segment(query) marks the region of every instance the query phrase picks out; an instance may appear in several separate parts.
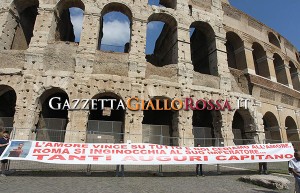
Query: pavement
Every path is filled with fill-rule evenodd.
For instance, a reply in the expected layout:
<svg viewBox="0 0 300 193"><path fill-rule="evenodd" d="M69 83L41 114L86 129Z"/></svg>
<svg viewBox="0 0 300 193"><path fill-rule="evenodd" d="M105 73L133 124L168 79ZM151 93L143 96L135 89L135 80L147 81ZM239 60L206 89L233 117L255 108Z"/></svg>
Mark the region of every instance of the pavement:
<svg viewBox="0 0 300 193"><path fill-rule="evenodd" d="M114 171L100 171L94 172L88 177L85 172L79 172L61 171L57 172L53 171L18 171L6 177L0 177L0 193L54 193L113 193L197 193L201 192L218 193L241 193L291 193L293 189L294 183L293 177L285 174L277 174L288 179L291 181L290 190L277 191L268 189L238 181L238 178L244 175L248 175L257 174L257 171L250 170L231 166L221 166L222 173L220 176L215 169L217 167L212 166L204 166L205 177L196 177L193 171L184 172L180 171L176 172L164 172L162 177L156 173L148 171L126 171L125 165L125 177L115 177Z"/></svg>

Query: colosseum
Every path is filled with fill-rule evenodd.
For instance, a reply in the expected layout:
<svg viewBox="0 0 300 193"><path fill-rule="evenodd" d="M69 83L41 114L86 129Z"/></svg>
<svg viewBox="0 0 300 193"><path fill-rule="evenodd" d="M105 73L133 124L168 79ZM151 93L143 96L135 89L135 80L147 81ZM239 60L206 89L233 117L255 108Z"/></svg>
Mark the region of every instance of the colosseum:
<svg viewBox="0 0 300 193"><path fill-rule="evenodd" d="M153 143L169 145L192 146L196 143L200 143L204 146L258 143L292 142L295 146L299 146L300 102L300 65L299 52L288 40L272 29L230 5L227 0L160 0L158 5L153 5L146 0L0 0L0 121L1 127L14 129L14 139L77 142L118 142L122 139L137 143ZM55 111L49 107L49 101L54 97L59 97L63 100L80 99L115 99L125 101L132 97L162 103L166 100L190 98L200 99L229 100L232 105L232 110L218 111L198 110L162 111L146 111L112 110L107 107L96 110L65 110ZM126 15L130 24L130 41L117 51L109 51L102 49L104 15L114 12ZM154 45L154 51L150 54L145 53L147 32L150 22L165 23ZM75 42L73 26L70 20L70 7L83 9L84 16L80 42ZM249 100L248 107L236 105L238 100Z"/></svg>

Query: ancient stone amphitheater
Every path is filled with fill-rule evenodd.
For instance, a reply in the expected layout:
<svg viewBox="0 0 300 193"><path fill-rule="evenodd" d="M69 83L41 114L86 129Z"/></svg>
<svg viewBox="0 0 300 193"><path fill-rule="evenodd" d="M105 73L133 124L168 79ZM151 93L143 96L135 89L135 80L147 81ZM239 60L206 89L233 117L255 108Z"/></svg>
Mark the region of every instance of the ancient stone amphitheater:
<svg viewBox="0 0 300 193"><path fill-rule="evenodd" d="M198 142L205 146L257 143L293 142L296 147L299 141L300 107L300 62L298 50L285 38L272 29L230 5L226 0L160 0L160 6L148 4L148 0L0 0L0 107L1 127L8 129L14 128L13 137L19 139L30 139L73 142L117 142L121 139L137 142L147 142L171 145L193 145ZM228 99L232 102L233 111L160 111L100 110L95 111L83 110L69 111L65 110L55 111L49 108L48 102L53 97L60 97L64 99L117 99L126 101L129 97L138 97L147 101L192 97L196 99ZM101 40L103 36L103 16L111 12L120 12L127 16L130 22L130 42L125 45L122 52L105 51L101 49ZM155 49L152 55L145 55L146 40L148 23L155 21L165 22L162 31L155 44ZM72 6L84 10L83 27L80 42L74 42L74 33L69 10ZM250 99L249 108L237 108L237 99Z"/></svg>

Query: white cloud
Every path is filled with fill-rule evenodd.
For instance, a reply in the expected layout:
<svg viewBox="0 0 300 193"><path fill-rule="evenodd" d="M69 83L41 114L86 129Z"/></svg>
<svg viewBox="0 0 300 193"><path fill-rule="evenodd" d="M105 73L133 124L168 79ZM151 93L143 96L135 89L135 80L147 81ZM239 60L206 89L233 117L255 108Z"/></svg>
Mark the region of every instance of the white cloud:
<svg viewBox="0 0 300 193"><path fill-rule="evenodd" d="M80 37L82 29L83 21L83 11L81 9L77 8L72 8L70 9L71 21L73 25L75 37L75 41L78 42L80 41Z"/></svg>
<svg viewBox="0 0 300 193"><path fill-rule="evenodd" d="M112 45L120 46L124 46L126 43L130 41L130 27L129 23L124 21L115 20L113 21L109 21L104 23L103 32L103 36L101 44Z"/></svg>

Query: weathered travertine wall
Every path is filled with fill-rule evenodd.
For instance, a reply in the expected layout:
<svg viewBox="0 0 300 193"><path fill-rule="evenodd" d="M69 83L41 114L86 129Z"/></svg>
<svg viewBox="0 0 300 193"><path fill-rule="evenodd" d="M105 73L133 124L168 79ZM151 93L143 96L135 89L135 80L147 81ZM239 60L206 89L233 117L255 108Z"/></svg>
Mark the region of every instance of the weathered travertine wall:
<svg viewBox="0 0 300 193"><path fill-rule="evenodd" d="M56 92L65 92L70 99L85 98L90 99L101 93L113 93L120 98L125 100L131 97L138 97L147 100L157 97L163 97L171 99L188 97L214 99L229 99L233 105L233 111L213 112L213 123L215 137L224 138L226 146L233 144L234 134L232 128L236 112L243 118L244 132L244 139L253 139L257 142L263 142L268 118L263 116L268 112L274 115L278 123L274 128L279 130L282 141L288 141L286 122L287 118L294 120L296 126L293 130L299 138L298 128L300 123L299 60L298 51L287 40L271 29L229 5L227 1L215 0L209 0L203 1L191 0L164 1L160 4L172 7L170 8L147 5L147 0L30 0L2 0L0 4L0 97L6 90L14 90L17 96L13 126L17 129L17 137L21 139L31 138L33 134L29 131L24 132L21 128L36 128L42 109L42 96L46 98ZM131 23L131 40L129 53L113 53L97 50L101 31L101 15L109 11L120 11L129 16ZM176 27L165 33L167 41L161 43L162 47L171 49L172 55L165 56L165 60L170 61L163 65L147 62L145 56L147 23L154 18ZM203 30L204 35L210 40L207 49L208 55L207 73L196 72L197 67L193 66L190 45L190 25L195 22L200 22L211 27L213 33ZM57 28L65 32L59 23L63 10L70 7L78 7L84 10L83 30L80 43L64 42L63 40L71 41L74 37L59 38ZM179 145L193 145L193 111L182 111L174 112L172 123L173 132L172 136L178 138ZM38 13L36 17L32 38L24 50L14 50L15 39L25 37L17 29L22 26L19 22L21 12L29 7L38 5ZM80 142L86 141L86 133L89 111L69 111L66 137L67 141ZM142 124L144 115L142 111L130 111L125 112L124 127L125 139L130 139L134 142L142 142ZM230 43L234 46L232 52L237 62L237 69L229 68L226 46ZM236 108L236 99L250 99L251 103L248 110ZM275 69L273 61L275 52L283 60L283 64ZM275 34L275 40L279 42L279 47L269 42L269 33ZM286 79L286 84L277 83L278 73ZM260 65L266 65L267 73L259 72ZM228 32L232 32L238 37L229 39ZM253 57L254 50L260 53L260 58ZM252 46L256 43L260 44L262 51ZM165 49L159 48L160 54L165 54ZM296 67L291 74L291 64Z"/></svg>

